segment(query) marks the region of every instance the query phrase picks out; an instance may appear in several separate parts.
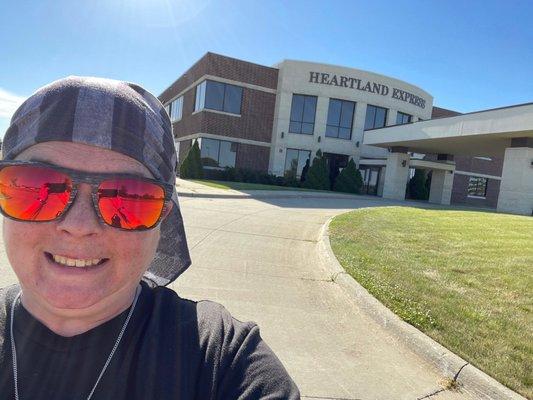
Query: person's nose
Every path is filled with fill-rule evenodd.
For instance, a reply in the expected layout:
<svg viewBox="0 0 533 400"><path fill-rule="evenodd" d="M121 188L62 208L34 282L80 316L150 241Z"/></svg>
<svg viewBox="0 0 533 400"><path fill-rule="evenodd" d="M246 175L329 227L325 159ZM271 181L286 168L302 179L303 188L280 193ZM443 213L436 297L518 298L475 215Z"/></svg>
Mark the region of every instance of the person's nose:
<svg viewBox="0 0 533 400"><path fill-rule="evenodd" d="M80 184L75 198L70 207L60 220L57 225L58 230L73 236L79 237L96 235L102 231L102 225L100 222L93 205L91 194L91 189L90 185L84 184Z"/></svg>

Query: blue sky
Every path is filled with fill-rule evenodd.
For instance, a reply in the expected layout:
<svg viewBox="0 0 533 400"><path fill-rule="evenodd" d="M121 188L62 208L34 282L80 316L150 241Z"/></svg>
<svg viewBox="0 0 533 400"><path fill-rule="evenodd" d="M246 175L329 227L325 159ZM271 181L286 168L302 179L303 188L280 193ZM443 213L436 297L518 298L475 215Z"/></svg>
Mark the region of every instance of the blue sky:
<svg viewBox="0 0 533 400"><path fill-rule="evenodd" d="M214 52L269 66L284 59L308 60L358 68L398 78L421 87L434 96L436 105L465 112L533 101L533 1L452 0L430 1L339 1L179 0L64 0L16 1L0 0L0 136L4 135L10 117L17 105L39 87L67 75L93 75L137 82L158 95L208 50Z"/></svg>

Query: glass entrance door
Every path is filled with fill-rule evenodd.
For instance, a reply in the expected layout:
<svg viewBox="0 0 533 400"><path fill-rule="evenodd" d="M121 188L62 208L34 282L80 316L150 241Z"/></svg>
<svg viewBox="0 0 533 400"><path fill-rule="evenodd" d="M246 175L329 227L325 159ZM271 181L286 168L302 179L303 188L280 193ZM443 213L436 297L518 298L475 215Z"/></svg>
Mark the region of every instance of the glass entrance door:
<svg viewBox="0 0 533 400"><path fill-rule="evenodd" d="M381 167L377 166L361 166L360 169L363 179L363 183L362 194L375 195L377 196L379 179L380 177L380 173Z"/></svg>

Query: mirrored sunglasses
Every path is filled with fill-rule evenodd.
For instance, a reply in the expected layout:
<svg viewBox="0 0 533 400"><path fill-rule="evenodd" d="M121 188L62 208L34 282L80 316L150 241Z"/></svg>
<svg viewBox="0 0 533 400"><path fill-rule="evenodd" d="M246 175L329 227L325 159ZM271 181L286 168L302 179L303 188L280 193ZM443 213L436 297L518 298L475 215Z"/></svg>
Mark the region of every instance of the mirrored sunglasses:
<svg viewBox="0 0 533 400"><path fill-rule="evenodd" d="M98 217L102 222L110 226L124 230L145 230L153 228L158 224L172 195L173 185L131 174L108 174L88 173L59 167L46 163L29 161L0 161L0 211L4 216L19 221L44 222L60 219L68 210L75 200L79 183L91 184L92 189L91 193L93 206Z"/></svg>

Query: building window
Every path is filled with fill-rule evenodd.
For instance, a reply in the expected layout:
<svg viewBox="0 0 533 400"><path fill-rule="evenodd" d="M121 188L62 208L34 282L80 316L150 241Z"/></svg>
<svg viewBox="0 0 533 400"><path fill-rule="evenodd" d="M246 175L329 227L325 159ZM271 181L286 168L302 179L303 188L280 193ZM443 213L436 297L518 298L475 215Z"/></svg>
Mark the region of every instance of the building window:
<svg viewBox="0 0 533 400"><path fill-rule="evenodd" d="M397 115L396 120L396 124L406 124L412 122L412 115L400 112L398 112Z"/></svg>
<svg viewBox="0 0 533 400"><path fill-rule="evenodd" d="M384 127L386 125L387 113L388 109L371 105L367 105L366 115L365 122L365 130L369 129L378 128Z"/></svg>
<svg viewBox="0 0 533 400"><path fill-rule="evenodd" d="M182 116L183 104L183 96L180 96L167 105L165 108L170 117L171 121L172 122L176 122L180 120L181 120Z"/></svg>
<svg viewBox="0 0 533 400"><path fill-rule="evenodd" d="M293 179L300 178L303 169L305 165L307 160L311 163L310 156L311 158L311 152L306 150L292 149L287 149L286 155L285 170L285 176L293 178Z"/></svg>
<svg viewBox="0 0 533 400"><path fill-rule="evenodd" d="M241 115L241 109L243 88L238 86L209 80L206 80L197 86L196 90L195 111L198 111L204 109L211 109Z"/></svg>
<svg viewBox="0 0 533 400"><path fill-rule="evenodd" d="M237 142L232 142L206 138L201 138L200 141L202 166L207 167L223 168L228 167L235 167L236 154L237 150Z"/></svg>
<svg viewBox="0 0 533 400"><path fill-rule="evenodd" d="M314 131L314 127L316 108L317 100L317 96L307 96L294 94L292 98L291 112L290 116L289 133L308 134L312 135Z"/></svg>
<svg viewBox="0 0 533 400"><path fill-rule="evenodd" d="M488 179L483 177L469 176L469 182L467 192L468 190L468 196L486 198L487 185Z"/></svg>
<svg viewBox="0 0 533 400"><path fill-rule="evenodd" d="M355 109L355 102L335 99L330 99L327 120L325 136L343 139L351 139L351 135L354 111Z"/></svg>

